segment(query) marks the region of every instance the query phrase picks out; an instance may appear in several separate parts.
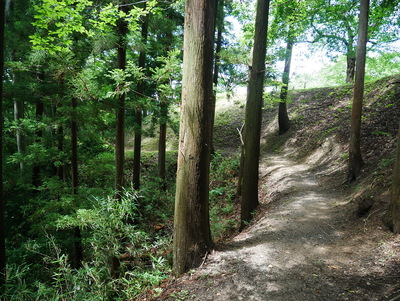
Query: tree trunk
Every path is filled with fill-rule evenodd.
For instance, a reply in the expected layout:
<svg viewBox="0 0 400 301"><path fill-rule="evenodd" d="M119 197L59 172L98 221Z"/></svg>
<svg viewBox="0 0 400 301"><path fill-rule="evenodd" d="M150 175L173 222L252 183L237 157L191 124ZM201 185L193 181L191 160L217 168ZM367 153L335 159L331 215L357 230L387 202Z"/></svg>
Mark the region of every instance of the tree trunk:
<svg viewBox="0 0 400 301"><path fill-rule="evenodd" d="M249 81L247 95L245 119L244 144L243 184L242 185L241 222L241 229L251 220L254 211L259 204L258 195L258 173L260 149L260 140L262 116L263 96L263 88L265 72L266 41L268 24L269 0L257 0L257 7L254 42L252 64Z"/></svg>
<svg viewBox="0 0 400 301"><path fill-rule="evenodd" d="M56 135L57 143L57 148L60 153L64 151L64 131L63 126L59 126L57 129ZM56 175L59 179L64 180L66 179L65 174L65 170L64 165L60 165L58 166L54 166Z"/></svg>
<svg viewBox="0 0 400 301"><path fill-rule="evenodd" d="M166 139L167 121L168 107L166 102L162 100L160 103L160 123L159 127L158 160L158 175L162 182L162 189L165 190L166 186Z"/></svg>
<svg viewBox="0 0 400 301"><path fill-rule="evenodd" d="M391 192L391 198L389 206L386 214L384 218L384 223L388 226L390 230L397 234L400 233L400 128L399 128L396 157L393 173Z"/></svg>
<svg viewBox="0 0 400 301"><path fill-rule="evenodd" d="M142 127L142 110L140 109L136 109L135 114L135 125L134 146L133 171L133 187L136 191L140 189L140 173L141 153L141 143L142 137L141 139L142 133L141 135Z"/></svg>
<svg viewBox="0 0 400 301"><path fill-rule="evenodd" d="M290 30L288 40L286 47L284 71L282 77L282 81L283 85L281 89L280 98L278 118L279 130L279 136L285 133L289 130L291 125L290 122L287 111L287 100L288 88L290 77L290 69L291 65L292 53L294 42L290 35Z"/></svg>
<svg viewBox="0 0 400 301"><path fill-rule="evenodd" d="M134 149L133 172L133 186L135 190L140 190L140 171L141 151L142 129L142 108L138 107L135 112L135 128ZM144 70L146 66L146 53L145 46L147 42L148 28L148 18L146 17L142 24L141 34L142 44L142 49L139 54L139 59L138 63L139 67ZM145 93L145 81L141 80L137 86L137 90L139 97L143 97Z"/></svg>
<svg viewBox="0 0 400 301"><path fill-rule="evenodd" d="M23 100L19 99L15 99L14 102L14 119L18 127L16 131L16 139L17 149L18 153L23 154L25 153L26 145L25 141L25 137L20 129L21 121L24 117L24 104ZM22 161L19 165L21 172L24 168L24 165Z"/></svg>
<svg viewBox="0 0 400 301"><path fill-rule="evenodd" d="M115 188L117 197L121 199L124 185L124 155L125 141L124 137L125 133L124 129L125 109L125 95L126 94L122 93L118 95L117 103L116 122L116 143L115 145L116 169ZM120 18L117 22L118 43L117 52L117 68L125 71L126 65L126 38L128 31L128 25L125 19ZM119 9L127 13L128 9L126 5L126 1L122 1Z"/></svg>
<svg viewBox="0 0 400 301"><path fill-rule="evenodd" d="M244 145L241 145L241 154L239 166L238 181L236 192L236 196L239 197L242 195L243 177L244 156Z"/></svg>
<svg viewBox="0 0 400 301"><path fill-rule="evenodd" d="M75 198L77 197L79 184L78 175L78 136L77 113L77 100L73 96L71 104L73 113L71 120L71 155L72 177L72 191ZM74 250L73 265L75 269L82 267L83 255L82 243L81 238L81 232L79 227L75 227L74 232ZM77 202L76 198L74 202Z"/></svg>
<svg viewBox="0 0 400 301"><path fill-rule="evenodd" d="M353 83L354 81L356 66L356 58L351 54L347 54L347 59L346 78L346 83Z"/></svg>
<svg viewBox="0 0 400 301"><path fill-rule="evenodd" d="M366 47L368 31L369 0L361 0L359 25L358 40L356 59L356 76L353 95L352 117L350 133L349 156L349 161L347 178L347 182L349 183L355 180L360 173L363 162L361 154L361 122L364 87L365 64L366 56Z"/></svg>
<svg viewBox="0 0 400 301"><path fill-rule="evenodd" d="M214 68L213 75L213 84L215 91L214 96L211 102L210 111L211 116L209 124L209 129L211 137L210 136L211 142L211 153L215 153L213 137L215 118L216 94L219 76L220 60L220 54L222 47L222 35L224 28L224 0L217 0L217 5L216 3L217 9L216 16L217 36L215 52Z"/></svg>
<svg viewBox="0 0 400 301"><path fill-rule="evenodd" d="M175 275L179 275L200 264L206 254L211 248L211 236L209 220L209 190L210 140L209 122L213 98L212 74L213 70L213 51L216 5L215 0L187 0L185 10L184 52L183 65L182 98L180 126L178 162L174 221L173 268Z"/></svg>
<svg viewBox="0 0 400 301"><path fill-rule="evenodd" d="M0 137L0 190L0 295L4 289L6 270L6 259L5 236L5 223L4 219L5 215L5 204L3 192L3 127L3 111L2 107L3 101L3 86L4 64L4 35L5 13L5 0L0 0L0 73Z"/></svg>
<svg viewBox="0 0 400 301"><path fill-rule="evenodd" d="M41 180L40 175L41 171L41 167L40 163L33 165L32 179L32 183L35 188L37 188L41 186ZM36 102L36 111L35 113L36 121L41 121L43 117L44 111L44 105L43 103L39 98ZM35 139L36 143L40 143L42 142L43 130L40 129L36 131L35 135L36 135ZM40 73L42 74L39 74L39 80L44 80L44 74Z"/></svg>

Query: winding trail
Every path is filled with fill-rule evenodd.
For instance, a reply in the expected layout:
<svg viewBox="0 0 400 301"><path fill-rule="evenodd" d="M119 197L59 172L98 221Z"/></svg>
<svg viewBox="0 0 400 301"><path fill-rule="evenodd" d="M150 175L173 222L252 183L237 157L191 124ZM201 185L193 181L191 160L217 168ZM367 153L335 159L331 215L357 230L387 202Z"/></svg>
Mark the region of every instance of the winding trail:
<svg viewBox="0 0 400 301"><path fill-rule="evenodd" d="M203 266L181 280L174 298L163 298L163 300L271 300L275 301L286 300L386 300L382 293L386 287L385 279L379 279L383 268L370 257L366 256L366 248L372 248L368 244L363 246L362 238L354 238L346 232L349 226L348 217L338 205L344 202L344 193L322 186L317 177L316 167L305 163L296 163L287 156L270 155L263 160L261 167L262 184L267 186L279 201L270 207L260 219L243 232L239 234L226 246L222 250L212 252ZM369 249L369 254L375 250Z"/></svg>

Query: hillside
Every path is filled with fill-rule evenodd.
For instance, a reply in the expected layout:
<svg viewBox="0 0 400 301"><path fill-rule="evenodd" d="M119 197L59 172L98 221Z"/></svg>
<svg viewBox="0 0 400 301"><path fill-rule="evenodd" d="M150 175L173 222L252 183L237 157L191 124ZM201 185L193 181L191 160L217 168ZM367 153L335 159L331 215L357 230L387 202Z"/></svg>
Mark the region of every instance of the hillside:
<svg viewBox="0 0 400 301"><path fill-rule="evenodd" d="M386 228L381 220L388 203L395 144L400 114L400 74L366 85L362 138L362 148L365 164L360 178L349 186L343 185L346 173L347 148L352 90L350 86L292 92L289 112L293 125L289 132L281 136L277 136L276 110L266 104L262 137L262 154L260 170L260 197L261 205L252 223L242 233L236 233L227 243L218 245L201 267L178 279L168 281L157 291L159 296L153 295L141 296L139 300L399 300L400 239ZM215 147L227 152L237 150L240 140L232 138L243 119L243 104L238 99L231 107L224 105L222 118L217 116Z"/></svg>

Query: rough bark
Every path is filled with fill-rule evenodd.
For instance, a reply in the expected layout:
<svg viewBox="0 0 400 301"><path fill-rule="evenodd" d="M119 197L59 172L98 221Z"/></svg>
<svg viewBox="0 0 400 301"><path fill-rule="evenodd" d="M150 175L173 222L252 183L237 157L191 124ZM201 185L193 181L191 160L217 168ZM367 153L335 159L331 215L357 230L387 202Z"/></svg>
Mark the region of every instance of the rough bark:
<svg viewBox="0 0 400 301"><path fill-rule="evenodd" d="M285 59L284 71L282 77L282 81L283 85L281 89L278 116L279 131L279 135L286 133L290 128L291 124L288 116L287 107L287 100L288 88L290 77L290 71L292 55L292 52L294 44L293 40L289 36L289 39L286 46Z"/></svg>
<svg viewBox="0 0 400 301"><path fill-rule="evenodd" d="M209 221L209 179L210 147L209 114L212 106L213 90L212 84L213 58L214 28L216 5L215 0L187 0L185 10L184 54L183 63L182 98L179 143L177 179L174 222L173 267L175 275L179 275L200 264L206 254L211 248L211 237Z"/></svg>
<svg viewBox="0 0 400 301"><path fill-rule="evenodd" d="M347 181L349 183L355 180L358 176L360 174L363 163L361 152L361 121L363 100L364 88L365 67L366 55L366 47L368 31L369 0L361 0L359 24L358 39L356 59L356 75L354 87L353 97L352 114L350 134L349 155L349 159Z"/></svg>
<svg viewBox="0 0 400 301"><path fill-rule="evenodd" d="M5 204L3 192L3 131L3 109L2 111L3 103L3 86L4 64L4 35L5 13L5 0L0 0L0 145L0 199L0 295L3 291L5 282L6 268L6 260L5 237L5 223L4 219L5 213Z"/></svg>
<svg viewBox="0 0 400 301"><path fill-rule="evenodd" d="M124 162L125 156L124 152L125 142L124 136L125 134L124 130L125 116L125 93L120 93L117 100L116 123L116 141L115 146L116 168L115 188L117 197L120 198L122 194L124 185ZM118 45L117 48L117 68L125 70L126 66L126 38L128 31L128 25L126 21L120 18L117 22ZM122 1L119 9L126 12L127 10L126 2Z"/></svg>
<svg viewBox="0 0 400 301"><path fill-rule="evenodd" d="M245 119L244 144L244 155L243 174L242 191L241 214L241 229L251 220L253 212L259 204L258 195L258 176L260 148L260 140L262 116L263 96L263 88L265 71L266 42L268 22L269 0L257 0L257 7L252 64L247 94Z"/></svg>
<svg viewBox="0 0 400 301"><path fill-rule="evenodd" d="M141 152L142 130L142 108L138 107L135 112L135 127L134 148L133 171L133 185L134 189L139 190L140 188L140 170ZM148 18L146 17L142 24L141 32L141 36L143 47L139 54L138 66L144 70L146 66L146 53L145 46L147 42L148 30ZM137 91L140 98L145 94L145 81L141 80L137 86Z"/></svg>
<svg viewBox="0 0 400 301"><path fill-rule="evenodd" d="M397 149L395 163L393 173L391 192L391 198L389 206L387 211L384 217L384 223L388 226L390 230L397 234L400 233L400 126L399 129L397 145Z"/></svg>

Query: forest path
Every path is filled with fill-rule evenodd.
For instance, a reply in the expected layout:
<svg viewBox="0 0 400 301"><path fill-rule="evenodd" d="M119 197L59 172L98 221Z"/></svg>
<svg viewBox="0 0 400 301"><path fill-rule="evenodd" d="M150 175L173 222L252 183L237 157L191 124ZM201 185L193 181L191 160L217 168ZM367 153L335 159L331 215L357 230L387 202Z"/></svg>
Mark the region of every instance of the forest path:
<svg viewBox="0 0 400 301"><path fill-rule="evenodd" d="M162 300L278 300L386 300L382 292L387 291L388 279L382 278L383 271L377 257L376 244L366 242L367 235L353 235L348 215L339 205L347 201L344 193L321 184L319 178L324 171L306 163L297 163L290 159L288 155L268 155L262 161L260 170L262 183L277 200L270 204L264 214L219 251L214 251L203 265L192 274L181 278L175 286L173 298L162 298Z"/></svg>

